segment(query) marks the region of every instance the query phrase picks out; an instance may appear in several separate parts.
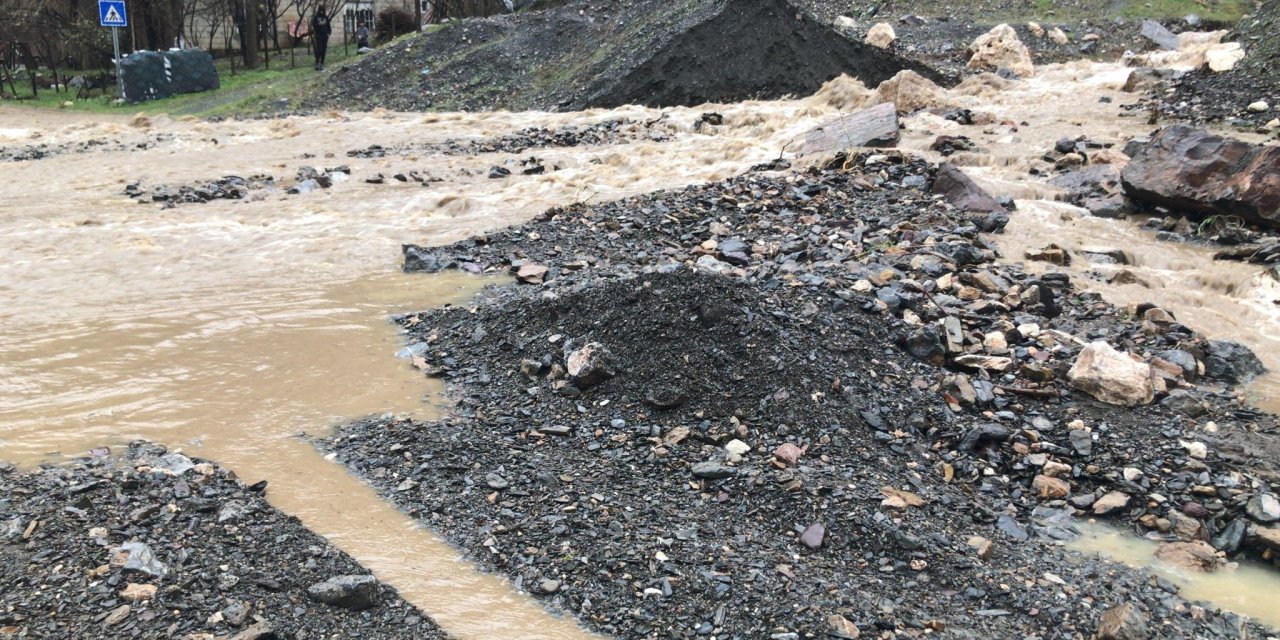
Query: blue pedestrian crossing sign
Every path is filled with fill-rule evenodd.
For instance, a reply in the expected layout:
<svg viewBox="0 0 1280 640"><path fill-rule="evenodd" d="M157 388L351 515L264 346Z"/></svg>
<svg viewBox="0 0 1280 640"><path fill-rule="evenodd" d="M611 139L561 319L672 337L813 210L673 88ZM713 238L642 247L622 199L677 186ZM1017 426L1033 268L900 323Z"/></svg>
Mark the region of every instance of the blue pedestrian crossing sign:
<svg viewBox="0 0 1280 640"><path fill-rule="evenodd" d="M124 0L99 0L98 4L100 20L100 25L106 27L127 27L127 20L126 5Z"/></svg>

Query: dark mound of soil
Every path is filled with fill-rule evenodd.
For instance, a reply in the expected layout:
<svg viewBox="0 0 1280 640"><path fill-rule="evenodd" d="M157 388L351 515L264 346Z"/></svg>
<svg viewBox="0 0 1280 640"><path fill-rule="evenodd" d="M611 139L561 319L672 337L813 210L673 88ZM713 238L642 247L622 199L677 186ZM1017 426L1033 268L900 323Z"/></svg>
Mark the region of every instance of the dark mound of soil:
<svg viewBox="0 0 1280 640"><path fill-rule="evenodd" d="M309 586L340 576L369 574L356 561L266 502L263 487L246 487L228 470L139 442L120 459L103 456L21 474L0 470L0 635L27 638L229 638L253 640L347 637L437 639L447 636L387 585L371 588L372 607L357 611L318 602L308 597Z"/></svg>
<svg viewBox="0 0 1280 640"><path fill-rule="evenodd" d="M938 75L922 65L848 39L796 11L786 0L644 0L637 2L571 2L553 9L450 24L438 31L385 48L335 73L302 104L303 108L389 108L402 110L545 109L577 109L633 103L662 106L811 94L834 77L846 72L872 86L908 68L939 81Z"/></svg>
<svg viewBox="0 0 1280 640"><path fill-rule="evenodd" d="M887 154L838 159L829 168L788 175L753 173L728 181L601 204L551 210L535 222L441 248L406 247L406 269L512 270L522 284L490 288L475 305L404 315L419 369L446 379L455 404L450 419L429 424L383 418L350 425L323 445L387 496L489 567L598 630L623 637L787 638L944 632L954 637L1091 637L1105 608L1135 602L1171 637L1238 637L1238 619L1229 614L1189 615L1174 586L1112 564L1070 557L1057 543L1072 536L1072 519L1109 493L1132 497L1107 515L1170 541L1195 529L1228 554L1264 554L1269 527L1245 514L1245 503L1275 489L1276 422L1223 394L1178 380L1161 405L1130 410L1101 405L1061 381L1084 341L1103 339L1144 357L1184 349L1190 364L1204 357L1201 338L1177 323L1158 326L1078 292L1061 276L1034 277L1000 263L979 229L998 230L1002 217L964 214L927 195L933 168ZM612 377L577 370L586 348ZM954 347L934 328L958 321ZM1190 442L1205 443L1204 454L1188 455ZM1046 482L1066 493L1045 494Z"/></svg>

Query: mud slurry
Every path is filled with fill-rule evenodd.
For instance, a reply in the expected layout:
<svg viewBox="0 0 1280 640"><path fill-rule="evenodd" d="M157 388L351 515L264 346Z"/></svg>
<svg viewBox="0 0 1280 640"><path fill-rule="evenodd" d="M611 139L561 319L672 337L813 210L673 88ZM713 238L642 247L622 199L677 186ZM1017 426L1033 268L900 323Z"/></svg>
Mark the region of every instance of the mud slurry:
<svg viewBox="0 0 1280 640"><path fill-rule="evenodd" d="M390 587L378 585L371 590L372 606L358 611L322 603L308 597L308 587L334 577L369 573L350 557L265 501L265 487L244 485L227 469L150 444L134 443L121 457L101 456L20 473L10 468L0 472L0 634L7 638L163 638L263 640L347 637L444 639L446 635Z"/></svg>
<svg viewBox="0 0 1280 640"><path fill-rule="evenodd" d="M348 426L323 445L391 500L466 551L470 557L600 632L617 637L793 638L831 634L967 637L1089 637L1104 609L1137 602L1162 637L1239 637L1259 630L1236 616L1185 603L1172 585L1106 562L1073 557L1059 545L1094 496L1117 490L1181 505L1197 481L1231 469L1241 485L1265 487L1275 468L1224 451L1191 420L1162 406L1130 411L1105 407L1056 383L939 368L905 353L914 330L907 311L929 320L948 307L975 327L1015 317L1067 335L1103 337L1134 352L1184 340L1184 327L1153 337L1059 277L1038 280L999 264L978 227L996 229L1001 222L951 211L914 186L933 177L924 163L872 164L868 170L823 170L790 175L750 174L730 181L599 205L552 210L538 221L446 247L406 249L407 268L485 271L548 265L544 285L491 288L472 306L412 314L399 319L422 353L418 367L448 380L455 405L450 419L432 423L379 418ZM1041 293L1039 301L1007 310L909 286L929 273L969 278L982 271ZM1248 431L1272 448L1274 426L1225 394L1196 393L1223 440ZM567 354L594 342L609 352L604 365L616 375L588 383L564 377ZM1067 467L1075 502L1036 495L1030 486L1044 458ZM1239 502L1199 497L1214 510L1206 525L1242 518ZM1206 461L1188 459L1180 441L1209 438L1215 448ZM984 392L968 400L954 398L959 371ZM1079 347L1065 339L1046 366L1069 364ZM1149 511L1138 501L1112 516L1128 523ZM1087 424L1090 446L1073 449L1075 420ZM869 292L854 283L894 270ZM1141 479L1119 473L1127 465L1141 470ZM840 163L860 168L868 157Z"/></svg>

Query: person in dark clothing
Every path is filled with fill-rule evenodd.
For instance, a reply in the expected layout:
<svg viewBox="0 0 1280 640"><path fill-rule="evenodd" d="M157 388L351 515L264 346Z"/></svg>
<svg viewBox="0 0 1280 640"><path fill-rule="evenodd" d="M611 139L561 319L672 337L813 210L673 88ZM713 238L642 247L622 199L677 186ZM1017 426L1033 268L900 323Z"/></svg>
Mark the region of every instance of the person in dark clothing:
<svg viewBox="0 0 1280 640"><path fill-rule="evenodd" d="M362 20L357 23L357 28L355 33L357 46L358 49L365 49L369 48L370 32L367 26Z"/></svg>
<svg viewBox="0 0 1280 640"><path fill-rule="evenodd" d="M315 59L315 69L318 71L323 69L327 50L328 41L332 31L330 19L325 8L321 6L317 10L310 23L313 40Z"/></svg>

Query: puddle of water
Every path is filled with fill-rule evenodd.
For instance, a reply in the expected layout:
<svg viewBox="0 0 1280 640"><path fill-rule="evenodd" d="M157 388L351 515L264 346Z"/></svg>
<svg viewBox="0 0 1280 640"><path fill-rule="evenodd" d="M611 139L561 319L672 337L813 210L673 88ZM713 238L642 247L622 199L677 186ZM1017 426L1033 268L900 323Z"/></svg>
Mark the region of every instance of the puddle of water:
<svg viewBox="0 0 1280 640"><path fill-rule="evenodd" d="M1136 568L1146 569L1175 583L1180 589L1179 595L1188 600L1205 602L1217 607L1247 616L1272 628L1280 628L1280 609L1277 598L1280 593L1280 573L1259 564L1246 561L1211 573L1191 572L1171 566L1156 559L1153 555L1157 547L1156 542L1135 536L1130 532L1094 521L1075 523L1083 534L1067 544L1067 548L1091 555L1099 555Z"/></svg>

